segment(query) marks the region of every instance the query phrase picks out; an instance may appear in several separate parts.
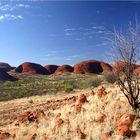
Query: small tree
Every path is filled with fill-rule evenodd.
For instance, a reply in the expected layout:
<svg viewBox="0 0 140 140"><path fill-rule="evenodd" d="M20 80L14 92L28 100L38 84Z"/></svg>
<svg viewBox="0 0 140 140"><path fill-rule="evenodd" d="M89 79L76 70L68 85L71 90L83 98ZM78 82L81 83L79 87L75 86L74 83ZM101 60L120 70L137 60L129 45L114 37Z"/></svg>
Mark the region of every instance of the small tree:
<svg viewBox="0 0 140 140"><path fill-rule="evenodd" d="M140 88L139 74L135 72L136 66L137 68L137 63L139 55L140 41L140 25L137 24L137 22L136 22L136 26L132 26L131 22L128 27L128 31L125 33L123 33L114 29L113 34L112 44L113 48L113 53L112 53L114 61L122 61L124 65L123 70L120 70L116 71L118 84L120 88L120 89L127 99L132 108L134 112L138 111L140 102L139 100ZM119 66L119 63L118 64Z"/></svg>

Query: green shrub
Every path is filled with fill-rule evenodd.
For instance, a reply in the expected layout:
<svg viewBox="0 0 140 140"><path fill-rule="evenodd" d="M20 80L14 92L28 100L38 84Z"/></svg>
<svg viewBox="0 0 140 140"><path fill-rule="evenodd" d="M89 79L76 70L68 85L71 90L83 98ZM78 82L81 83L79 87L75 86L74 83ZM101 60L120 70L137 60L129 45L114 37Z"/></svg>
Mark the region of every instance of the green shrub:
<svg viewBox="0 0 140 140"><path fill-rule="evenodd" d="M115 73L109 72L110 73L105 73L104 75L105 79L108 83L112 83L112 84L116 82L117 80L117 75Z"/></svg>
<svg viewBox="0 0 140 140"><path fill-rule="evenodd" d="M102 79L97 77L95 78L91 78L85 79L82 83L82 88L96 87L99 87L97 86L101 85L102 81Z"/></svg>
<svg viewBox="0 0 140 140"><path fill-rule="evenodd" d="M31 104L33 104L34 103L32 99L31 98L28 102Z"/></svg>

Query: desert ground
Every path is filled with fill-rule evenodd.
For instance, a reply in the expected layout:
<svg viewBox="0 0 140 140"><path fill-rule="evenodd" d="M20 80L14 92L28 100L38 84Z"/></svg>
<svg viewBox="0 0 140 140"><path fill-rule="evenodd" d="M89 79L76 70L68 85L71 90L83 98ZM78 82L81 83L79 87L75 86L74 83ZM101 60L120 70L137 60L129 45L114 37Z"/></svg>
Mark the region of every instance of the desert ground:
<svg viewBox="0 0 140 140"><path fill-rule="evenodd" d="M1 96L0 109L0 139L3 140L70 140L79 140L83 139L88 140L122 140L126 139L133 140L140 140L140 118L137 118L133 112L125 97L121 92L119 88L116 83L109 83L104 80L104 75L97 75L93 74L87 75L80 75L69 73L64 74L58 74L54 76L50 75L51 76L34 75L34 76L26 74L16 74L16 78L17 77L21 79L16 82L6 82L2 84L1 93L4 96ZM12 99L15 97L11 95L21 91L22 89L21 95L16 99ZM32 94L35 90L40 92L40 95ZM30 91L29 97L24 97L25 93ZM79 83L78 84L77 88L73 86L71 88L70 85L75 85L75 83ZM53 83L49 89L47 83ZM61 88L59 84L63 85ZM27 91L24 90L26 86ZM15 76L14 74L10 74ZM35 84L33 87L33 83ZM46 85L46 89L44 88Z"/></svg>

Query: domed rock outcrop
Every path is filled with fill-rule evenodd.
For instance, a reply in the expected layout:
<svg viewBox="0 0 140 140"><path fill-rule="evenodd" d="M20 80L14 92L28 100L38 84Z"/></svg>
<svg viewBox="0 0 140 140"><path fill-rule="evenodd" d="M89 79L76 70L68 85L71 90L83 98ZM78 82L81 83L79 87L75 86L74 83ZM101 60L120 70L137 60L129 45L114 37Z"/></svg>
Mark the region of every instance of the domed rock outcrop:
<svg viewBox="0 0 140 140"><path fill-rule="evenodd" d="M119 61L115 63L113 67L113 72L117 72L120 71L124 72L126 68L127 64L126 63L122 61Z"/></svg>
<svg viewBox="0 0 140 140"><path fill-rule="evenodd" d="M46 67L44 68L48 70L50 74L51 74L55 73L56 69L60 66L54 65L47 65L43 67Z"/></svg>
<svg viewBox="0 0 140 140"><path fill-rule="evenodd" d="M119 72L123 72L127 71L128 67L128 63L121 61L119 61L115 63L113 67L113 72L115 73ZM134 65L130 65L132 66L131 69L133 72L138 66L136 64L132 64Z"/></svg>
<svg viewBox="0 0 140 140"><path fill-rule="evenodd" d="M59 66L55 72L73 72L74 70L74 68L72 66L68 65L61 65L63 66Z"/></svg>
<svg viewBox="0 0 140 140"><path fill-rule="evenodd" d="M13 67L11 67L8 63L0 62L0 69L1 69L6 72L7 72L13 69Z"/></svg>
<svg viewBox="0 0 140 140"><path fill-rule="evenodd" d="M26 72L24 73L35 74L41 74L46 75L50 73L44 68L44 67L39 64L28 62L26 62L18 66L15 70L15 72L23 73Z"/></svg>
<svg viewBox="0 0 140 140"><path fill-rule="evenodd" d="M112 69L112 68L109 64L95 60L87 60L89 61L84 61L74 65L74 72L80 74L97 73L106 72L113 70Z"/></svg>
<svg viewBox="0 0 140 140"><path fill-rule="evenodd" d="M0 70L0 81L13 81L17 79L7 73L1 69Z"/></svg>

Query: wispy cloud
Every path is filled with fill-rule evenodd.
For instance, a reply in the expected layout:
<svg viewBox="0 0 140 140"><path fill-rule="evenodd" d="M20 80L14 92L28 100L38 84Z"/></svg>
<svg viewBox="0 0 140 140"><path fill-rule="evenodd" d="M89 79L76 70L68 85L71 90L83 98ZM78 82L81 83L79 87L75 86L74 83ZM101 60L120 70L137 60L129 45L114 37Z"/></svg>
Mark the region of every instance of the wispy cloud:
<svg viewBox="0 0 140 140"><path fill-rule="evenodd" d="M19 14L16 15L12 13L14 12L12 11L23 8L25 9L30 8L30 5L20 3L16 4L10 3L11 4L7 3L9 4L3 4L1 1L0 4L0 13L2 10L2 14L0 16L0 23L1 21L12 20L17 20L21 19L19 20L23 19L23 16Z"/></svg>
<svg viewBox="0 0 140 140"><path fill-rule="evenodd" d="M0 10L3 11L12 11L16 8L7 4L4 5L0 4Z"/></svg>
<svg viewBox="0 0 140 140"><path fill-rule="evenodd" d="M58 51L49 51L46 55L45 53L45 57L54 57L57 52Z"/></svg>
<svg viewBox="0 0 140 140"><path fill-rule="evenodd" d="M73 28L67 28L63 30L66 32L69 31L75 31L75 29Z"/></svg>
<svg viewBox="0 0 140 140"><path fill-rule="evenodd" d="M21 4L16 4L16 6L14 7L21 8L30 8L30 5L19 3Z"/></svg>
<svg viewBox="0 0 140 140"><path fill-rule="evenodd" d="M69 27L68 29L68 27L64 29L64 34L69 40L69 38L73 38L73 40L80 41L88 39L88 40L91 39L95 38L96 37L101 38L107 36L109 36L111 34L110 31L109 31L103 26L91 26L89 27L80 27L76 28L72 27L71 28Z"/></svg>
<svg viewBox="0 0 140 140"><path fill-rule="evenodd" d="M64 56L64 59L68 61L74 60L75 59L81 56L79 55L72 55L70 56Z"/></svg>
<svg viewBox="0 0 140 140"><path fill-rule="evenodd" d="M20 15L6 14L2 15L0 15L0 21L11 20L15 20L22 19L24 18Z"/></svg>
<svg viewBox="0 0 140 140"><path fill-rule="evenodd" d="M109 42L105 41L103 42L102 42L98 44L96 44L97 47L104 46L108 46L109 44Z"/></svg>
<svg viewBox="0 0 140 140"><path fill-rule="evenodd" d="M30 5L22 4L22 3L14 5L10 4L4 4L0 3L0 11L11 11L15 10L19 8L30 8Z"/></svg>

